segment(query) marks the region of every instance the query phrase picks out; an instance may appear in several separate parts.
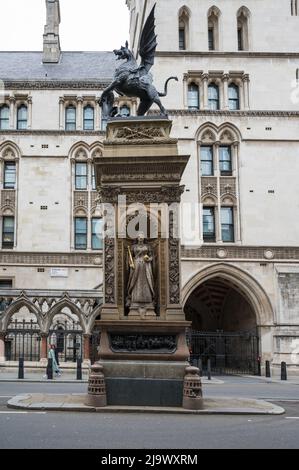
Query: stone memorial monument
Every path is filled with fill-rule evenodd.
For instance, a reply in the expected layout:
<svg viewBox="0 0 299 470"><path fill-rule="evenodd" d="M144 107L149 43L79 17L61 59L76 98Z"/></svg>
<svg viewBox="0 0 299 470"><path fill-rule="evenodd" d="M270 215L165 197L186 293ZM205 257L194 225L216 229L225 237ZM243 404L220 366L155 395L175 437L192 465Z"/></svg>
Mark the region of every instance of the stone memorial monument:
<svg viewBox="0 0 299 470"><path fill-rule="evenodd" d="M149 71L154 62L156 40L153 8L145 25L140 44L141 65L139 67L127 45L114 53L121 59L125 60L116 71L113 83L102 94L101 105L107 119L107 127L102 156L95 159L96 179L105 224L104 241L104 303L101 315L101 336L99 354L106 380L108 404L154 405L172 405L181 406L183 393L183 381L189 353L186 341L186 328L190 325L186 320L181 306L180 285L180 241L178 233L180 201L184 189L181 185L181 178L190 156L178 154L177 140L171 137L171 123L155 89ZM114 116L113 91L122 94L139 97L140 101L137 117L126 118ZM157 116L144 116L154 102L159 106L162 114Z"/></svg>

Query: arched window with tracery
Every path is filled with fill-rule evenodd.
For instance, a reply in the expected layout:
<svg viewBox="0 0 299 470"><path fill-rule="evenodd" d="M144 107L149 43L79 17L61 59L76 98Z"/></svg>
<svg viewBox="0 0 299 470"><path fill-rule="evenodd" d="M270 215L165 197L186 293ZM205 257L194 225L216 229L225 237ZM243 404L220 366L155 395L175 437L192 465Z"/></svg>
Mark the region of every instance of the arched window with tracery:
<svg viewBox="0 0 299 470"><path fill-rule="evenodd" d="M250 13L248 9L249 8L243 7L238 10L237 15L237 28L238 50L240 51L244 51L249 50L250 43L249 32L249 27Z"/></svg>
<svg viewBox="0 0 299 470"><path fill-rule="evenodd" d="M180 9L179 14L179 23L178 27L179 37L179 50L187 50L189 47L189 30L190 16L190 12L188 8L184 6Z"/></svg>
<svg viewBox="0 0 299 470"><path fill-rule="evenodd" d="M220 19L221 13L219 9L217 7L213 6L213 7L209 9L207 17L208 21L208 48L210 51L219 50L220 44Z"/></svg>

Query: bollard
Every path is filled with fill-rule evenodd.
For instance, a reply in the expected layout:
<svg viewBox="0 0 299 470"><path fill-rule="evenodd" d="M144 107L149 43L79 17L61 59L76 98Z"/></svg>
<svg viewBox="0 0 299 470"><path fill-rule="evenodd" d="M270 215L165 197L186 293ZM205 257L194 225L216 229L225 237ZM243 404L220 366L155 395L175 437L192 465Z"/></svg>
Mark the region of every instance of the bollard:
<svg viewBox="0 0 299 470"><path fill-rule="evenodd" d="M270 365L270 361L266 361L266 365L265 369L266 373L266 377L269 378L271 377Z"/></svg>
<svg viewBox="0 0 299 470"><path fill-rule="evenodd" d="M98 408L99 407L107 407L107 399L106 390L105 379L103 371L103 366L98 363L92 366L90 372L88 388L88 393L85 400L85 405Z"/></svg>
<svg viewBox="0 0 299 470"><path fill-rule="evenodd" d="M208 359L207 364L207 376L208 380L211 380L211 361L212 360Z"/></svg>
<svg viewBox="0 0 299 470"><path fill-rule="evenodd" d="M262 375L261 370L261 359L259 356L257 363L257 375L260 376Z"/></svg>
<svg viewBox="0 0 299 470"><path fill-rule="evenodd" d="M48 360L47 371L47 379L49 380L53 380L53 361L50 357Z"/></svg>
<svg viewBox="0 0 299 470"><path fill-rule="evenodd" d="M185 368L186 374L184 378L183 401L183 408L191 410L198 410L203 409L202 386L198 368L190 366Z"/></svg>
<svg viewBox="0 0 299 470"><path fill-rule="evenodd" d="M286 362L281 362L281 380L287 380L287 367Z"/></svg>
<svg viewBox="0 0 299 470"><path fill-rule="evenodd" d="M23 358L19 358L18 376L18 379L24 379L24 360Z"/></svg>
<svg viewBox="0 0 299 470"><path fill-rule="evenodd" d="M203 375L202 359L200 357L198 360L198 364L199 374L201 378Z"/></svg>
<svg viewBox="0 0 299 470"><path fill-rule="evenodd" d="M83 359L79 358L77 360L77 380L82 380L82 360Z"/></svg>

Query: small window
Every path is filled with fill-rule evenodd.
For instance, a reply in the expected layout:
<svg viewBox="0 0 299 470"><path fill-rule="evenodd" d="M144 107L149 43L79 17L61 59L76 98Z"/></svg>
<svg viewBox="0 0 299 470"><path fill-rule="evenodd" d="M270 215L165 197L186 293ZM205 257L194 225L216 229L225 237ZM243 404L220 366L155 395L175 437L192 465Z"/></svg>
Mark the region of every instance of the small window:
<svg viewBox="0 0 299 470"><path fill-rule="evenodd" d="M102 235L103 227L103 219L99 218L93 218L92 221L92 249L95 250L99 250L103 248L103 233Z"/></svg>
<svg viewBox="0 0 299 470"><path fill-rule="evenodd" d="M94 130L94 108L91 106L86 106L84 109L84 130Z"/></svg>
<svg viewBox="0 0 299 470"><path fill-rule="evenodd" d="M17 111L17 129L19 130L23 130L27 129L27 106L23 105L19 107Z"/></svg>
<svg viewBox="0 0 299 470"><path fill-rule="evenodd" d="M72 131L76 130L76 109L74 106L70 106L66 108L66 113L65 118L66 116L65 129L68 131Z"/></svg>
<svg viewBox="0 0 299 470"><path fill-rule="evenodd" d="M131 115L131 111L129 107L126 105L124 105L120 107L120 115L123 117L129 117Z"/></svg>
<svg viewBox="0 0 299 470"><path fill-rule="evenodd" d="M231 147L229 146L220 146L219 149L219 156L220 172L221 176L231 176L232 174L232 164Z"/></svg>
<svg viewBox="0 0 299 470"><path fill-rule="evenodd" d="M87 188L87 163L76 163L75 166L75 189L78 190L86 190Z"/></svg>
<svg viewBox="0 0 299 470"><path fill-rule="evenodd" d="M12 279L0 279L0 289L9 289L13 287L13 283Z"/></svg>
<svg viewBox="0 0 299 470"><path fill-rule="evenodd" d="M201 156L201 175L204 176L213 176L214 172L213 166L213 147L211 146L203 146L200 148Z"/></svg>
<svg viewBox="0 0 299 470"><path fill-rule="evenodd" d="M229 109L232 110L239 110L240 108L239 89L240 88L236 85L232 83L233 84L230 84L228 88L229 100Z"/></svg>
<svg viewBox="0 0 299 470"><path fill-rule="evenodd" d="M188 109L193 110L198 110L200 106L199 93L199 87L195 83L191 83L188 87Z"/></svg>
<svg viewBox="0 0 299 470"><path fill-rule="evenodd" d="M203 210L203 238L204 242L215 242L215 212L214 207L204 207Z"/></svg>
<svg viewBox="0 0 299 470"><path fill-rule="evenodd" d="M4 189L15 189L16 179L16 166L15 162L5 162L4 167Z"/></svg>
<svg viewBox="0 0 299 470"><path fill-rule="evenodd" d="M215 51L215 41L214 28L209 28L208 31L208 42L209 50L213 51L214 49Z"/></svg>
<svg viewBox="0 0 299 470"><path fill-rule="evenodd" d="M95 167L92 163L92 190L96 190L96 184L95 171Z"/></svg>
<svg viewBox="0 0 299 470"><path fill-rule="evenodd" d="M234 224L233 207L222 207L221 210L221 223L222 241L225 242L234 242Z"/></svg>
<svg viewBox="0 0 299 470"><path fill-rule="evenodd" d="M87 248L87 218L83 217L76 217L75 220L75 249L78 250L86 250Z"/></svg>
<svg viewBox="0 0 299 470"><path fill-rule="evenodd" d="M10 114L9 107L6 105L5 105L0 108L0 128L1 130L5 130L9 129L9 112Z"/></svg>
<svg viewBox="0 0 299 470"><path fill-rule="evenodd" d="M238 49L239 51L243 51L244 50L243 35L243 30L242 28L238 28Z"/></svg>
<svg viewBox="0 0 299 470"><path fill-rule="evenodd" d="M179 49L182 50L186 50L186 34L185 27L180 27L179 30Z"/></svg>
<svg viewBox="0 0 299 470"><path fill-rule="evenodd" d="M4 216L3 218L2 233L2 248L12 249L14 246L14 217L10 216Z"/></svg>
<svg viewBox="0 0 299 470"><path fill-rule="evenodd" d="M212 83L208 86L208 97L209 109L212 110L218 110L220 109L219 96L219 88L216 84Z"/></svg>

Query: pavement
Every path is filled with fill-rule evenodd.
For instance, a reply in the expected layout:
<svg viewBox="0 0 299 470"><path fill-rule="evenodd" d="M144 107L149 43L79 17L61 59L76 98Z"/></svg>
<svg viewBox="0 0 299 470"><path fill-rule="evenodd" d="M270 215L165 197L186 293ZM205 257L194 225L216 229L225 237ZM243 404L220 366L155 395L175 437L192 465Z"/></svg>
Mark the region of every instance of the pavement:
<svg viewBox="0 0 299 470"><path fill-rule="evenodd" d="M14 397L8 401L8 408L36 411L59 411L104 412L130 412L157 413L200 414L261 414L266 415L270 414L277 415L284 413L284 408L265 401L247 398L230 397L204 398L202 410L189 410L177 407L122 406L109 406L101 408L87 406L83 403L87 394L27 394Z"/></svg>

